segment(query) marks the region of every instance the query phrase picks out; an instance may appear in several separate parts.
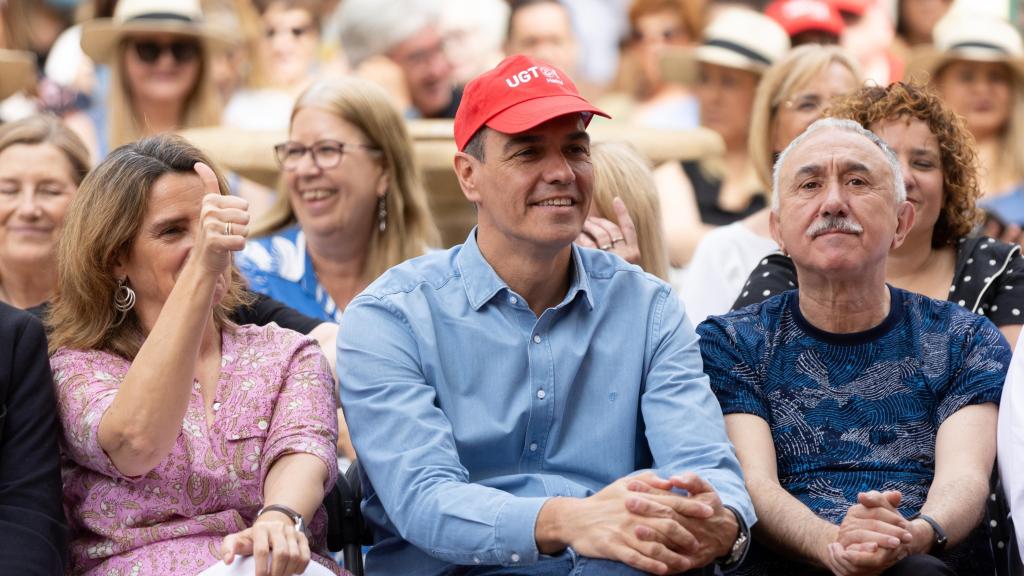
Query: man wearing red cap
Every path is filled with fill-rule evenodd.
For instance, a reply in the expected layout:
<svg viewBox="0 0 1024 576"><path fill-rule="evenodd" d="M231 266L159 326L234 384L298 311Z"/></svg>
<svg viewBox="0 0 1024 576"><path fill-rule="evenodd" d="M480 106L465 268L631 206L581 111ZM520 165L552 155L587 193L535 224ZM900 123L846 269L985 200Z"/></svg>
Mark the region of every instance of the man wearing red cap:
<svg viewBox="0 0 1024 576"><path fill-rule="evenodd" d="M365 564L370 575L566 575L711 574L717 565L730 569L742 562L755 518L721 414L703 371L696 336L668 285L606 251L574 247L590 208L593 178L586 127L592 115L606 115L583 99L564 72L524 56L513 56L468 84L455 120L455 170L465 195L477 207L478 223L463 245L409 261L386 272L348 306L337 344L341 398L364 475L364 514L376 537Z"/></svg>

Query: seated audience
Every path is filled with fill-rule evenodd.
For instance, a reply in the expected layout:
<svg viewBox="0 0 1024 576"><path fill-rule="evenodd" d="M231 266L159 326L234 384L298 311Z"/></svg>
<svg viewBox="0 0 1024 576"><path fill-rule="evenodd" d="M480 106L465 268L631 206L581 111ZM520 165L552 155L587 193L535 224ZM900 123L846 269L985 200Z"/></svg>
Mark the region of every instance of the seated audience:
<svg viewBox="0 0 1024 576"><path fill-rule="evenodd" d="M662 215L658 195L649 161L630 144L623 142L601 142L591 144L590 150L594 173L593 197L590 213L585 222L583 231L575 242L581 246L609 251L663 280L668 280L668 259L661 226Z"/></svg>
<svg viewBox="0 0 1024 576"><path fill-rule="evenodd" d="M90 167L89 153L79 137L52 116L32 116L0 127L0 301L22 309L37 306L50 299L56 286L56 247L69 203Z"/></svg>
<svg viewBox="0 0 1024 576"><path fill-rule="evenodd" d="M506 55L521 54L543 61L570 74L575 73L579 62L579 48L572 24L572 19L567 6L559 0L513 0L511 6L505 45Z"/></svg>
<svg viewBox="0 0 1024 576"><path fill-rule="evenodd" d="M437 0L345 0L340 8L341 42L351 68L357 71L374 57L382 56L398 67L411 107L404 112L408 117L425 118L453 118L463 91L454 84L452 63L446 53L440 27L440 6Z"/></svg>
<svg viewBox="0 0 1024 576"><path fill-rule="evenodd" d="M201 152L174 136L159 136L119 148L86 177L71 204L58 249L58 288L49 315L51 359L63 431L64 501L71 523L71 556L75 574L129 573L193 575L222 561L254 554L261 575L270 562L275 574L303 574L310 558L337 571L338 567L324 557L325 515L320 502L337 477L335 395L326 359L312 340L275 326L236 326L226 314L244 300L239 275L231 263L231 253L244 247L249 221L245 200L227 195L226 183Z"/></svg>
<svg viewBox="0 0 1024 576"><path fill-rule="evenodd" d="M916 215L913 227L902 244L892 249L886 263L886 281L897 287L938 299L946 299L990 319L1003 333L1009 342L1015 342L1024 322L1020 314L1024 307L1024 261L1019 247L989 238L970 236L980 217L975 203L979 195L977 161L970 136L962 120L932 91L915 84L896 83L885 88L867 87L834 104L827 114L857 121L880 136L899 156L909 201L914 205ZM793 261L780 253L767 256L751 274L735 304L738 308L793 288L798 282Z"/></svg>
<svg viewBox="0 0 1024 576"><path fill-rule="evenodd" d="M1001 481L1010 509L1010 517L1015 527L1015 534L1018 553L1024 549L1024 462L1021 451L1024 446L1024 396L1020 387L1024 384L1024 365L1024 339L1018 338L1001 397L998 421L997 442L997 459Z"/></svg>
<svg viewBox="0 0 1024 576"><path fill-rule="evenodd" d="M318 81L299 97L292 115L289 141L274 147L282 171L284 190L268 214L257 223L239 263L253 290L264 293L309 316L339 323L346 304L389 267L420 254L437 243L437 235L413 159L413 152L404 121L381 88L365 80L350 78Z"/></svg>
<svg viewBox="0 0 1024 576"><path fill-rule="evenodd" d="M662 61L668 48L696 46L702 37L704 25L703 2L699 0L632 0L629 4L628 18L630 37L624 47L614 91L628 98L619 104L609 97L608 102L623 108L621 119L648 126L682 130L695 128L699 123L699 105L694 95L681 82L668 82L662 72Z"/></svg>
<svg viewBox="0 0 1024 576"><path fill-rule="evenodd" d="M527 72L544 64L524 56L513 56L469 83L455 122L455 169L465 196L478 208L478 225L462 245L412 260L389 270L349 305L339 334L338 369L345 412L363 470L364 514L375 536L365 564L370 575L512 574L637 575L644 573L708 574L716 563L730 568L742 560L753 515L716 403L701 368L696 338L670 286L614 255L572 245L583 229L592 199L593 174L586 126L592 115L605 115L582 98L567 75L551 67L535 78ZM531 80L510 88L504 79L521 74Z"/></svg>
<svg viewBox="0 0 1024 576"><path fill-rule="evenodd" d="M664 221L671 263L676 269L685 266L702 237L713 228L737 221L766 206L764 190L759 183L747 148L756 89L763 73L789 51L789 41L784 31L769 18L751 10L734 8L721 11L705 30L703 43L693 54L698 72L694 90L700 105L701 125L717 133L725 145L724 158L716 155L708 159L667 163L658 168L656 175L662 203L670 217Z"/></svg>
<svg viewBox="0 0 1024 576"><path fill-rule="evenodd" d="M930 77L943 100L958 114L962 116L975 140L981 164L980 181L984 206L1005 224L1024 225L1024 131L1024 69L1020 59L1024 57L1024 44L1018 31L1009 23L999 18L952 10L934 27L935 54L927 55L908 64L908 73L923 72Z"/></svg>
<svg viewBox="0 0 1024 576"><path fill-rule="evenodd" d="M776 156L798 135L821 116L822 111L832 97L857 89L860 82L858 68L849 55L838 46L807 45L795 48L765 73L758 86L751 115L751 126L748 144L748 153L762 190L771 191L771 168ZM710 315L725 313L740 294L749 274L765 256L778 248L769 231L770 209L766 207L740 221L713 229L704 236L684 274L680 294L686 306L687 314L696 324Z"/></svg>
<svg viewBox="0 0 1024 576"><path fill-rule="evenodd" d="M782 152L774 172L771 228L781 248L790 254L801 279L799 288L727 315L708 319L697 328L706 372L719 399L759 518L751 554L741 571L762 576L818 573L908 575L992 574L992 556L982 519L994 457L997 405L1011 352L1004 338L990 321L955 304L886 285L886 261L912 231L916 209L908 200L898 157L881 139L852 120L826 119L816 122Z"/></svg>
<svg viewBox="0 0 1024 576"><path fill-rule="evenodd" d="M101 111L104 117L80 134L92 152L96 161L102 160L111 149L143 137L191 127L215 125L220 122L221 102L212 78L211 58L213 51L225 49L229 44L228 39L204 22L199 0L119 0L111 18L100 18L83 23L81 48L94 62L108 65L110 69L107 101Z"/></svg>
<svg viewBox="0 0 1024 576"><path fill-rule="evenodd" d="M27 313L0 302L0 366L5 367L0 374L0 528L3 544L0 548L0 570L6 574L32 574L57 576L67 573L67 528L62 503L57 418L52 379L46 353L46 340L42 324Z"/></svg>
<svg viewBox="0 0 1024 576"><path fill-rule="evenodd" d="M320 40L319 2L312 0L260 0L254 4L259 11L262 34L256 42L256 50L250 82L254 87L234 93L224 112L224 125L250 130L285 130L296 98L313 81L318 70L318 51Z"/></svg>

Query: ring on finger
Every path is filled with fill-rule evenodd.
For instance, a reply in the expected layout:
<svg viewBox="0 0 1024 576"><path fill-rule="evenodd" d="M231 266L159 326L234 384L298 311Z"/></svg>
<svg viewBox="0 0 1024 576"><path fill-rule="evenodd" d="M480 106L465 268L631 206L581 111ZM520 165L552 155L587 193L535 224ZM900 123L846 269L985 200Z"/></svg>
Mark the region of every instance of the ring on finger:
<svg viewBox="0 0 1024 576"><path fill-rule="evenodd" d="M225 224L224 233L226 235L231 235L232 233L232 225L230 222Z"/></svg>
<svg viewBox="0 0 1024 576"><path fill-rule="evenodd" d="M612 247L613 246L617 243L621 242L625 242L625 241L624 237L616 237L611 240Z"/></svg>
<svg viewBox="0 0 1024 576"><path fill-rule="evenodd" d="M604 251L608 250L613 247L614 243L610 243L612 244L606 244L599 247L601 251L602 250Z"/></svg>

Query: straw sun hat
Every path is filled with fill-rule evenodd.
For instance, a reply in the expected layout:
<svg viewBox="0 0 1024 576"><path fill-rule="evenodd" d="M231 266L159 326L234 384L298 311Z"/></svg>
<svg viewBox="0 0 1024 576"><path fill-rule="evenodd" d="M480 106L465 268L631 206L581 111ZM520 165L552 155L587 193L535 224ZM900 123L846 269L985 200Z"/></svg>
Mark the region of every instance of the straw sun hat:
<svg viewBox="0 0 1024 576"><path fill-rule="evenodd" d="M112 17L93 20L83 24L81 42L82 50L96 62L107 62L113 57L120 42L127 35L136 34L169 33L194 37L199 39L207 50L223 49L229 45L229 34L208 24L204 19L199 0L120 0Z"/></svg>
<svg viewBox="0 0 1024 576"><path fill-rule="evenodd" d="M934 46L915 50L908 60L906 75L909 79L924 74L926 79L934 79L935 74L946 64L954 60L989 62L1001 62L1007 64L1016 76L1018 81L1024 80L1024 44L1019 33L1007 20L991 15L951 11L936 24L933 32Z"/></svg>
<svg viewBox="0 0 1024 576"><path fill-rule="evenodd" d="M4 99L22 89L29 88L36 83L36 63L34 55L30 52L0 49L0 100Z"/></svg>
<svg viewBox="0 0 1024 576"><path fill-rule="evenodd" d="M752 10L741 8L728 8L719 13L705 29L702 44L695 48L679 48L667 50L662 64L665 79L690 83L696 80L698 61L761 74L790 50L790 40L785 30L771 18Z"/></svg>

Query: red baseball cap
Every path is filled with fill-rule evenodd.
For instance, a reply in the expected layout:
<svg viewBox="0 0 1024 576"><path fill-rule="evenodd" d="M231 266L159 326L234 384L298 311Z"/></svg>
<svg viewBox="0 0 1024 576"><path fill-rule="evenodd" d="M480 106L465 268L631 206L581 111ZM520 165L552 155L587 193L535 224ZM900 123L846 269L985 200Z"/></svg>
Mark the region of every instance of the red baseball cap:
<svg viewBox="0 0 1024 576"><path fill-rule="evenodd" d="M466 86L454 120L454 136L457 147L461 151L477 131L485 125L502 133L513 134L525 131L556 117L573 113L585 113L585 123L595 114L610 118L608 114L595 107L582 97L568 75L547 63L522 55L514 55L506 58L493 69L471 80Z"/></svg>
<svg viewBox="0 0 1024 576"><path fill-rule="evenodd" d="M775 0L765 10L765 14L780 24L790 37L809 31L822 31L838 37L843 33L844 23L841 15L835 6L823 0Z"/></svg>

